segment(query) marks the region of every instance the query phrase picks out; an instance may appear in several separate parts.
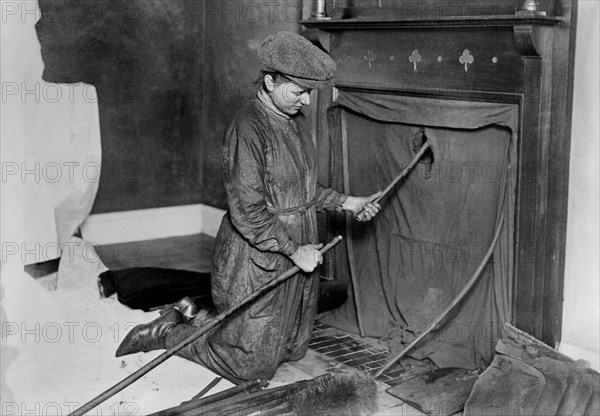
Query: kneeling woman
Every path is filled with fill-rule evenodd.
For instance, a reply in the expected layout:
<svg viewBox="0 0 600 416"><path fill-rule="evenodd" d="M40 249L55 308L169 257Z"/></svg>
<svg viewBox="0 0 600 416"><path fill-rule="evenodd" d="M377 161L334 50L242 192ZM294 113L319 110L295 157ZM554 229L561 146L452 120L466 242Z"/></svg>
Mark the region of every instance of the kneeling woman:
<svg viewBox="0 0 600 416"><path fill-rule="evenodd" d="M229 210L223 218L216 240L211 284L213 300L219 313L239 303L243 298L296 264L302 271L232 316L220 326L181 351L179 355L207 367L230 380L270 379L281 362L301 359L307 351L316 312L319 279L314 270L322 261L317 238L316 210L346 210L369 221L381 207L372 202L379 194L368 197L350 197L316 184L315 150L306 121L301 112L303 106L310 104L309 94L312 88L322 89L332 85L335 63L330 57L301 36L287 32L280 32L263 41L258 50L258 58L262 68L260 88L257 95L237 117L225 134L222 163ZM203 321L198 318L186 324L180 311L173 308L151 323L136 327L127 336L117 351L117 356L173 346L189 336Z"/></svg>

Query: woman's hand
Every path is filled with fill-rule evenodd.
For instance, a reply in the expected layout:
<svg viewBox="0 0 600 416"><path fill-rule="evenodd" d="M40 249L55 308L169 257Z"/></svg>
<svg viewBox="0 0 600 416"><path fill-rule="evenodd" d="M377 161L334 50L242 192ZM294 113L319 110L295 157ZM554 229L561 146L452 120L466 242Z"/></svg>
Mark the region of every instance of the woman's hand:
<svg viewBox="0 0 600 416"><path fill-rule="evenodd" d="M290 258L294 263L298 267L305 272L310 273L319 265L323 263L323 257L319 250L319 249L323 247L323 244L309 244L307 245L299 246L295 253L290 256Z"/></svg>
<svg viewBox="0 0 600 416"><path fill-rule="evenodd" d="M375 217L381 208L380 203L372 202L382 194L379 192L367 197L357 197L349 196L343 204L342 207L343 210L352 212L358 221L368 221Z"/></svg>

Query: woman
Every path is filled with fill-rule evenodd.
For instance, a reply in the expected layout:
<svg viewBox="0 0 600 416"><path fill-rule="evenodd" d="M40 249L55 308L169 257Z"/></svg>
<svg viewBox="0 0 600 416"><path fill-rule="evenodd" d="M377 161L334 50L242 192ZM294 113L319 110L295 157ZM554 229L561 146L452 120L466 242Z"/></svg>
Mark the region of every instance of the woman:
<svg viewBox="0 0 600 416"><path fill-rule="evenodd" d="M317 241L316 210L346 210L369 221L381 207L372 202L379 194L361 198L344 195L316 184L315 150L301 108L310 103L309 95L312 88L324 88L332 84L335 63L330 57L302 37L288 32L280 32L262 42L258 51L262 85L255 99L240 113L226 133L223 150L224 179L229 209L222 221L216 240L212 279L212 297L219 313L237 304L246 296L296 264L302 271L234 315L214 331L181 351L179 355L203 365L231 380L270 379L281 362L300 359L307 351L316 312L319 279L314 270L323 261ZM181 313L173 308L152 323L136 327L119 348L117 355L173 346L194 332L194 326L182 323ZM201 325L197 318L193 324Z"/></svg>

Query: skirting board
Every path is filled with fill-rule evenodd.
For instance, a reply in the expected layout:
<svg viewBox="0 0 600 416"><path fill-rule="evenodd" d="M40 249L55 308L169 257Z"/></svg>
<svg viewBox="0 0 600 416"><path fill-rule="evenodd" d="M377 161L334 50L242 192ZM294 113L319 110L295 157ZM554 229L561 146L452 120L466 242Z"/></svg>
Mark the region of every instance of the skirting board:
<svg viewBox="0 0 600 416"><path fill-rule="evenodd" d="M163 238L202 233L212 236L216 236L224 210L201 204L178 206L99 214L94 214L88 217L81 227L81 231L83 239L93 244L111 244Z"/></svg>

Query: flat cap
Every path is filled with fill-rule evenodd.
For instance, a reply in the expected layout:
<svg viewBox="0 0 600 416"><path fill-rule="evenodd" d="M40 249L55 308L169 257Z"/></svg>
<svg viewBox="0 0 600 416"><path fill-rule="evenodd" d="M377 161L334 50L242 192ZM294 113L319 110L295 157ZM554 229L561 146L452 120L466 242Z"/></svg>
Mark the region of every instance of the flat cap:
<svg viewBox="0 0 600 416"><path fill-rule="evenodd" d="M289 32L279 32L265 39L258 48L258 59L263 70L270 72L279 72L299 85L306 88L323 89L333 84L333 75L336 68L335 61L328 55L302 36Z"/></svg>

